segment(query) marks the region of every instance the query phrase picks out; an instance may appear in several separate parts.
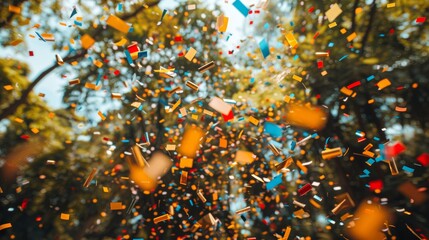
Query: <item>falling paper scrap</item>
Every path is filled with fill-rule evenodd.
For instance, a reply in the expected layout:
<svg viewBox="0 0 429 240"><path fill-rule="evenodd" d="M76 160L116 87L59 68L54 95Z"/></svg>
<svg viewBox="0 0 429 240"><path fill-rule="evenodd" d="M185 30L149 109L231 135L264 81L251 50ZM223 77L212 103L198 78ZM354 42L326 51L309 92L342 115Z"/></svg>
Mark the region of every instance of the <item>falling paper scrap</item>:
<svg viewBox="0 0 429 240"><path fill-rule="evenodd" d="M191 158L194 158L197 154L197 152L200 148L200 143L201 139L204 135L204 133L202 129L196 126L193 125L186 128L179 148L177 152L184 156Z"/></svg>
<svg viewBox="0 0 429 240"><path fill-rule="evenodd" d="M240 150L236 153L235 161L241 164L248 164L253 162L254 160L253 153L251 152Z"/></svg>
<svg viewBox="0 0 429 240"><path fill-rule="evenodd" d="M335 3L336 4L331 5L330 9L325 13L327 17L329 22L333 22L342 12L342 10L339 6L339 5Z"/></svg>
<svg viewBox="0 0 429 240"><path fill-rule="evenodd" d="M116 29L117 30L122 32L123 33L128 33L130 28L130 25L118 17L114 15L110 15L106 21L107 25L111 26L111 27Z"/></svg>
<svg viewBox="0 0 429 240"><path fill-rule="evenodd" d="M270 55L270 51L268 43L265 39L262 39L259 44L261 52L264 58L265 58Z"/></svg>
<svg viewBox="0 0 429 240"><path fill-rule="evenodd" d="M391 217L389 211L384 207L375 203L370 204L363 202L359 207L354 215L354 220L349 223L349 232L353 239L362 240L369 240L367 239L376 240L380 240L385 239L385 235L381 231L384 227L385 221L389 222Z"/></svg>
<svg viewBox="0 0 429 240"><path fill-rule="evenodd" d="M327 120L326 116L326 112L322 109L318 107L309 107L297 105L289 105L289 108L285 117L287 122L295 126L302 127L307 129L316 130L321 130L325 125Z"/></svg>
<svg viewBox="0 0 429 240"><path fill-rule="evenodd" d="M209 106L218 112L223 114L224 115L228 115L230 112L232 108L232 106L225 102L221 99L217 97L215 97L210 101Z"/></svg>
<svg viewBox="0 0 429 240"><path fill-rule="evenodd" d="M172 162L168 156L160 152L155 152L148 161L148 165L141 167L132 163L132 162L128 160L130 167L130 177L138 186L144 190L150 190L157 186L157 179L162 176L171 168Z"/></svg>

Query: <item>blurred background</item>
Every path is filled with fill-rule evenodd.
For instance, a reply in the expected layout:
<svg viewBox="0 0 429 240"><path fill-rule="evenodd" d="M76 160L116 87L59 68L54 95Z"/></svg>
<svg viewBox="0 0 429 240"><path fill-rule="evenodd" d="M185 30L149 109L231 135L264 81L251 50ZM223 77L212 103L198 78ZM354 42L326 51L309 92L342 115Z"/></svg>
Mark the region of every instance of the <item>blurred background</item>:
<svg viewBox="0 0 429 240"><path fill-rule="evenodd" d="M5 0L0 5L0 239L408 239L429 239L429 209L427 189L429 185L429 80L428 1L349 0L336 2L317 0L290 1L262 0L189 1L25 0ZM134 162L147 161L138 167L150 173L150 165L161 166L160 160L150 157L160 151L173 164L153 179L157 186L146 189L130 175ZM196 142L184 137L190 126L202 130ZM212 104L216 96L227 110L227 114ZM168 220L157 222L155 218L167 215ZM191 165L182 164L186 157L191 158ZM196 153L189 156L184 149L191 149Z"/></svg>

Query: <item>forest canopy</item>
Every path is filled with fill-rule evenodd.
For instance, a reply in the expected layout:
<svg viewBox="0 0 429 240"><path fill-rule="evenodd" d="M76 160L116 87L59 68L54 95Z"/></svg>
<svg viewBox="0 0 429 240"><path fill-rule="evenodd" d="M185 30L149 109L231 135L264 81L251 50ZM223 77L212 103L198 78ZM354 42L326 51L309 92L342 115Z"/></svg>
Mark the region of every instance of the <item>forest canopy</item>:
<svg viewBox="0 0 429 240"><path fill-rule="evenodd" d="M429 239L429 107L429 21L429 2L421 0L406 1L362 0L329 1L321 0L233 0L229 1L113 0L72 1L62 0L7 0L0 3L0 215L0 239L334 239L379 240L386 239Z"/></svg>

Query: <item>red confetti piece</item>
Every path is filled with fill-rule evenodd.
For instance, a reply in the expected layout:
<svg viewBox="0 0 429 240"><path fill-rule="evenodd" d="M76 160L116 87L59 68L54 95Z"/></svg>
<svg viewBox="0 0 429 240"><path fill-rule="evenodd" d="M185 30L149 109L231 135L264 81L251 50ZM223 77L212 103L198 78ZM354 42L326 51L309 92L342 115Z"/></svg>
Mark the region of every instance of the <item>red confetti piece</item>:
<svg viewBox="0 0 429 240"><path fill-rule="evenodd" d="M400 154L406 150L406 147L400 142L398 142L393 145L387 146L386 145L385 152L386 150L386 155L394 157L395 156L399 154Z"/></svg>
<svg viewBox="0 0 429 240"><path fill-rule="evenodd" d="M419 17L416 19L416 23L424 23L426 21L426 17Z"/></svg>
<svg viewBox="0 0 429 240"><path fill-rule="evenodd" d="M427 153L423 153L417 157L417 161L425 167L429 166L429 154Z"/></svg>
<svg viewBox="0 0 429 240"><path fill-rule="evenodd" d="M313 13L315 9L315 7L313 6L309 8L311 9L308 10L309 13Z"/></svg>
<svg viewBox="0 0 429 240"><path fill-rule="evenodd" d="M311 184L309 183L306 184L302 187L299 189L298 190L299 195L302 196L309 192L312 188Z"/></svg>
<svg viewBox="0 0 429 240"><path fill-rule="evenodd" d="M20 138L26 140L27 140L31 137L29 135L23 134L25 135L21 135Z"/></svg>
<svg viewBox="0 0 429 240"><path fill-rule="evenodd" d="M382 190L383 188L383 182L380 180L373 180L375 181L371 181L370 184L369 182L370 190L374 191L378 190Z"/></svg>
<svg viewBox="0 0 429 240"><path fill-rule="evenodd" d="M315 39L319 36L319 32L315 32L317 33L313 36L313 39Z"/></svg>
<svg viewBox="0 0 429 240"><path fill-rule="evenodd" d="M34 55L33 51L29 51L29 56L34 56Z"/></svg>
<svg viewBox="0 0 429 240"><path fill-rule="evenodd" d="M322 60L317 60L317 67L320 69L324 67L324 64Z"/></svg>
<svg viewBox="0 0 429 240"><path fill-rule="evenodd" d="M222 114L224 121L226 122L234 118L234 114L232 110L231 110L228 115L226 115Z"/></svg>
<svg viewBox="0 0 429 240"><path fill-rule="evenodd" d="M360 81L356 81L352 83L347 86L347 89L351 89L361 85L361 82Z"/></svg>
<svg viewBox="0 0 429 240"><path fill-rule="evenodd" d="M183 40L182 36L176 36L174 39L175 42L182 42Z"/></svg>

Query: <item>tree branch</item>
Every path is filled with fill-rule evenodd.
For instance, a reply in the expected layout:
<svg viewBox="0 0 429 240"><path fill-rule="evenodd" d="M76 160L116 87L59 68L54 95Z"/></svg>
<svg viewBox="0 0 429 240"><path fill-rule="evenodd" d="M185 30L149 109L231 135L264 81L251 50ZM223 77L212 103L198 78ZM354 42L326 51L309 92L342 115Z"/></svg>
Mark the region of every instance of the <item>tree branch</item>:
<svg viewBox="0 0 429 240"><path fill-rule="evenodd" d="M8 117L14 113L20 105L21 105L27 102L28 98L28 97L31 92L40 81L44 79L47 75L60 66L57 62L55 64L45 70L36 77L31 83L22 93L20 97L13 102L0 113L0 121ZM79 53L73 56L68 56L63 59L64 62L71 62L84 56L87 52L87 50L84 50Z"/></svg>
<svg viewBox="0 0 429 240"><path fill-rule="evenodd" d="M362 39L362 44L360 56L363 56L364 54L366 44L369 37L369 34L372 28L373 23L377 8L376 0L373 0L371 5L370 16L368 22L368 24L366 30Z"/></svg>
<svg viewBox="0 0 429 240"><path fill-rule="evenodd" d="M27 102L27 98L36 85L40 83L46 76L60 66L56 63L45 70L36 77L27 88L23 91L21 96L13 102L0 113L0 121L12 115L17 109L21 105ZM143 10L157 5L161 0L157 0L157 1L147 4L140 6L131 13L123 16L122 17L123 20L127 20L134 17ZM68 56L63 59L64 62L71 62L78 59L84 57L88 50L82 50L81 52L73 56ZM97 36L102 30L101 28L98 28L94 35Z"/></svg>

